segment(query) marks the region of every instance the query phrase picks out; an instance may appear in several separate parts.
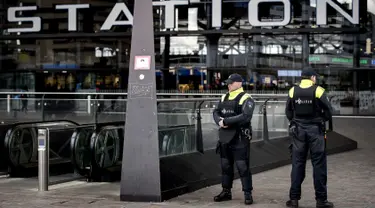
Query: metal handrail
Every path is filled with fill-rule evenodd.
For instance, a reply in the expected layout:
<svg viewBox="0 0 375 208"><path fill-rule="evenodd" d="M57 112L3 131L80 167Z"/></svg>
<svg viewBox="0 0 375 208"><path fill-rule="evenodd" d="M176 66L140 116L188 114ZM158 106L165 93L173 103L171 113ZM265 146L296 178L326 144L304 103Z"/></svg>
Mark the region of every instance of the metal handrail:
<svg viewBox="0 0 375 208"><path fill-rule="evenodd" d="M97 92L0 92L0 95L17 95L21 94L34 95L118 95L122 95L123 96L129 94L127 93L117 93ZM156 93L157 96L221 96L224 94L220 93ZM263 97L267 98L272 97L285 97L288 95L286 94L253 94L249 92L252 96L253 97Z"/></svg>
<svg viewBox="0 0 375 208"><path fill-rule="evenodd" d="M166 102L189 102L212 101L219 101L220 98L216 97L217 98L191 98L187 99L183 98L163 98L157 99L157 102L165 103ZM280 101L275 100L271 101L266 102L268 103L284 103L287 101ZM262 102L263 104L263 101L254 101L257 102ZM127 101L127 99L122 99L125 101Z"/></svg>
<svg viewBox="0 0 375 208"><path fill-rule="evenodd" d="M85 106L80 103L77 105L80 110L79 113L86 113L90 116L94 116L95 123L98 123L99 115L102 113L106 114L100 110L105 110L100 108L103 102L115 99L97 99L102 94L93 92L94 96L88 95L86 99L78 99L72 98L68 100L73 101L82 101L86 102ZM187 98L178 96L170 98L162 98L158 97L156 100L158 104L165 103L196 103L202 102L206 103L215 102L219 102L223 94L216 94L220 96L212 96L215 94L199 94L202 95L211 95L208 97L191 97ZM55 109L57 106L53 106L47 110L47 104L49 100L54 100L58 101L63 99L54 98L48 99L44 92L38 92L37 94L43 94L40 96L38 104L35 103L35 111L41 111L41 120L45 121L47 116L59 111L59 109ZM261 102L265 99L272 98L272 101L268 101L271 103L285 103L286 95L282 98L277 94L259 94L252 96L256 103ZM17 109L17 103L13 103L14 99L11 95L7 94L6 98L6 111L10 116L17 117L17 112L22 110L19 105ZM122 96L122 99L116 99L116 102L126 103L128 101L127 96ZM50 94L56 94L60 95L67 94L78 94L76 93L66 93L47 93ZM69 107L68 111L74 113L79 112ZM16 92L0 92L0 94L9 93L16 94L20 94ZM162 93L158 95L171 95L173 94L167 93ZM38 100L33 98L26 98L26 100ZM34 92L28 92L28 94L35 94ZM107 94L114 94L112 93L104 93ZM183 94L175 94L178 95L185 95ZM120 93L114 93L117 94L122 94Z"/></svg>
<svg viewBox="0 0 375 208"><path fill-rule="evenodd" d="M205 101L217 101L221 98L219 97L208 97L204 98L159 98L158 97L157 101L164 102L182 102ZM20 100L37 101L41 101L41 103L43 103L49 101L87 101L88 99L63 99L57 98L53 99L49 99L41 98L43 99L31 98L20 98L14 99L16 98L12 98L9 100ZM90 98L91 101L105 101L116 100L114 99L96 99ZM284 101L280 101L274 100L276 101L268 101L271 102L286 102ZM118 101L128 101L128 99L121 99ZM264 97L254 97L256 98L254 99L259 99ZM265 97L264 98L265 99L269 99ZM0 100L2 100L1 97Z"/></svg>

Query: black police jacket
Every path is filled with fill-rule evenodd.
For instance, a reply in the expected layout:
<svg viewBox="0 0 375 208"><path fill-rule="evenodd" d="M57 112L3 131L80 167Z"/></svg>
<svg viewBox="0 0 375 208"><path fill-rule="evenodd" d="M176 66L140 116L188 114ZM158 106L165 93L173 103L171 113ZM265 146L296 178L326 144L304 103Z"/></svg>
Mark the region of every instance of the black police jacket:
<svg viewBox="0 0 375 208"><path fill-rule="evenodd" d="M303 79L300 85L294 87L289 90L288 100L287 100L285 112L287 117L289 121L293 121L305 123L321 123L332 119L332 108L328 98L325 91L322 87L316 86L311 80L307 79Z"/></svg>
<svg viewBox="0 0 375 208"><path fill-rule="evenodd" d="M232 128L238 129L242 127L246 128L250 128L251 124L251 121L255 105L255 103L251 96L243 91L243 87L239 89L223 95L219 103L214 110L213 115L214 121L218 126L221 118L224 118L223 122L225 126L228 126L228 129L234 129Z"/></svg>

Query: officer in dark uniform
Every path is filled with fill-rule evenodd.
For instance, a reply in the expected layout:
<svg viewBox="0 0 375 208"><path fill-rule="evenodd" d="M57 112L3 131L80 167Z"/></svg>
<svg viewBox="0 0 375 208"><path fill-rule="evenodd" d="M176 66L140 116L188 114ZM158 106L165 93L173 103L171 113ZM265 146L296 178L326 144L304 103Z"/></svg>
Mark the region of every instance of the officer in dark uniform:
<svg viewBox="0 0 375 208"><path fill-rule="evenodd" d="M302 79L300 85L291 88L289 94L286 106L286 115L290 123L290 131L292 135L292 170L291 177L290 200L285 204L289 207L298 208L298 201L301 197L301 185L305 177L305 170L308 151L310 151L313 168L313 173L316 202L316 208L329 208L334 207L333 203L327 201L327 165L325 147L326 143L325 138L325 122L332 118L332 107L323 88L315 85L317 76L319 76L312 69L302 70Z"/></svg>
<svg viewBox="0 0 375 208"><path fill-rule="evenodd" d="M217 150L220 154L222 171L222 185L223 189L221 193L214 198L215 202L227 201L232 199L231 190L233 182L234 172L234 164L235 162L241 179L245 199L244 203L248 205L253 204L252 191L252 176L250 170L249 164L251 132L251 121L254 109L255 103L251 96L243 91L242 84L243 80L240 74L231 74L226 82L228 85L229 92L223 95L218 105L214 111L213 116L216 124L220 126L219 133L219 140Z"/></svg>

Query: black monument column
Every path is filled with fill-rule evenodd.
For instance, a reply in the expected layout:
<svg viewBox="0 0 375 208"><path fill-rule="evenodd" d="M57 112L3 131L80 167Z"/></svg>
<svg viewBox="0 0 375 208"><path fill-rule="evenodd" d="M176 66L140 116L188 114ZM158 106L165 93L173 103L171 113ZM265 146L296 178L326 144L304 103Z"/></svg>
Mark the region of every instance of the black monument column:
<svg viewBox="0 0 375 208"><path fill-rule="evenodd" d="M136 0L134 8L134 17L132 35L129 74L127 107L122 165L121 185L120 198L124 201L161 201L161 193L159 161L158 128L156 94L155 64L154 43L153 18L152 0Z"/></svg>

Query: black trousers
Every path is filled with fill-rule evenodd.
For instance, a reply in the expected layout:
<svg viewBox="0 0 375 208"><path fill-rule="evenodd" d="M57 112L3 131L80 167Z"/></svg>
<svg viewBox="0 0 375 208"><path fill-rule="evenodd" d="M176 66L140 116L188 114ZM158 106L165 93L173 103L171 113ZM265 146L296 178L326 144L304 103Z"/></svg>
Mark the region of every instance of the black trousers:
<svg viewBox="0 0 375 208"><path fill-rule="evenodd" d="M313 167L313 175L315 192L316 200L327 200L327 161L325 148L326 146L326 142L324 137L325 133L322 128L318 125L314 124L297 124L292 133L293 137L292 142L292 167L291 178L290 199L295 200L300 200L301 196L301 186L305 178L306 161L308 155L308 151L310 151L312 165Z"/></svg>
<svg viewBox="0 0 375 208"><path fill-rule="evenodd" d="M236 165L241 179L242 187L243 192L250 192L253 190L252 183L252 175L250 169L249 156L250 158L250 139L237 137L226 144L219 144L219 150L221 159L222 177L222 187L227 189L231 189L233 184L234 172L234 162Z"/></svg>

